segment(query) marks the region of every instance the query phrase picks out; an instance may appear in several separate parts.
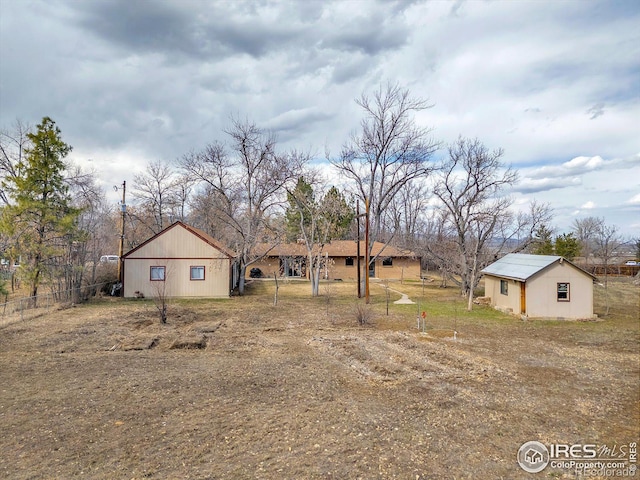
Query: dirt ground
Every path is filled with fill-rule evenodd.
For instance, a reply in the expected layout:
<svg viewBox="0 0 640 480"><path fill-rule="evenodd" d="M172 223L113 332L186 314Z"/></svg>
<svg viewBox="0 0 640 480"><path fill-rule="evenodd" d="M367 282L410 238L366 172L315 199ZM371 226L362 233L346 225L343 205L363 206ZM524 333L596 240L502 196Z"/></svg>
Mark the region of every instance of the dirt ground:
<svg viewBox="0 0 640 480"><path fill-rule="evenodd" d="M539 474L525 474L516 461L517 450L524 442L626 444L640 440L640 337L639 288L628 283L611 284L610 315L597 321L522 321L478 305L470 315L454 291L428 286L423 296L421 285L393 285L422 305L391 305L387 317L385 289L372 285L374 324L359 327L354 316L353 284L329 285L320 298L311 299L308 284L284 284L279 287L278 304L274 306L274 284L254 281L246 296L214 301L175 301L170 307L168 324L160 325L151 300L102 299L0 327L0 477L11 479L418 479L477 479L576 478L573 474L549 467ZM422 308L428 312L426 334L417 330L416 315Z"/></svg>

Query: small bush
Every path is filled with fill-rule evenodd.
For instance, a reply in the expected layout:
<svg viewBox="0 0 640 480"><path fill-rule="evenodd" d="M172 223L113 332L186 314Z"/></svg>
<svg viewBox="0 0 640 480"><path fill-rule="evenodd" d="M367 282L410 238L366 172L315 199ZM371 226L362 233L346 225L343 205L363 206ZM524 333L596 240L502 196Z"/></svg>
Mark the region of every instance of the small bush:
<svg viewBox="0 0 640 480"><path fill-rule="evenodd" d="M375 316L372 308L370 305L363 303L359 302L355 304L354 314L357 322L360 326L365 326L371 324L373 321Z"/></svg>

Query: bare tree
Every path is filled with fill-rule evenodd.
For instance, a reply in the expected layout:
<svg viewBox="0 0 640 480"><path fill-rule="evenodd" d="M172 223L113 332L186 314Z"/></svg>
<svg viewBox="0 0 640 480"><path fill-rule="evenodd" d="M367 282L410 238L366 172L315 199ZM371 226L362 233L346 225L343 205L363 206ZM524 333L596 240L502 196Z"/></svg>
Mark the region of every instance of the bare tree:
<svg viewBox="0 0 640 480"><path fill-rule="evenodd" d="M171 263L167 262L168 264L162 269L158 269L158 278L155 278L151 286L152 292L152 298L158 312L159 319L161 324L166 324L167 322L168 309L170 294L170 282L173 275L173 269Z"/></svg>
<svg viewBox="0 0 640 480"><path fill-rule="evenodd" d="M177 201L175 189L176 185L176 179L170 166L159 161L155 161L148 164L144 173L134 175L134 184L132 192L132 196L139 201L139 206L149 214L149 218L153 219L153 223L148 226L152 233L157 233L163 229L167 224L169 213L171 212Z"/></svg>
<svg viewBox="0 0 640 480"><path fill-rule="evenodd" d="M225 245L235 245L235 230L230 227L228 221L225 221L226 215L221 217L220 212L227 211L228 206L225 198L219 191L208 184L204 184L201 188L192 195L189 201L189 209L188 220L190 224L210 234Z"/></svg>
<svg viewBox="0 0 640 480"><path fill-rule="evenodd" d="M454 240L455 236L450 226L446 220L447 216L444 210L438 210L432 214L430 218L426 220L422 234L417 238L421 239L416 243L416 251L422 253L429 261L434 263L441 275L441 287L446 288L448 284L448 280L453 278L454 268L454 263L458 257L458 249Z"/></svg>
<svg viewBox="0 0 640 480"><path fill-rule="evenodd" d="M548 218L548 209L534 204L530 215L514 214L510 209L512 202L510 198L503 195L503 189L516 183L517 175L510 167L504 168L500 161L504 152L500 149L490 151L478 140L459 138L449 149L448 159L444 161L434 192L444 208L444 231L449 230L456 247L456 257L452 262L454 272L460 276L461 295L468 297L468 310L472 308L473 292L479 281L479 271L496 258L499 253L509 242L525 233L531 238L531 234L540 223ZM520 242L517 248L522 248L526 242Z"/></svg>
<svg viewBox="0 0 640 480"><path fill-rule="evenodd" d="M604 270L605 306L605 315L608 315L610 309L608 293L608 266L613 263L617 256L617 251L623 243L623 239L619 233L616 226L606 224L603 218L597 218L597 225L593 239L594 243L594 254L602 263Z"/></svg>
<svg viewBox="0 0 640 480"><path fill-rule="evenodd" d="M585 259L585 265L588 266L590 258L592 255L595 247L594 242L602 220L596 217L589 216L582 219L575 219L572 228L580 244L582 253Z"/></svg>
<svg viewBox="0 0 640 480"><path fill-rule="evenodd" d="M340 238L345 228L350 224L353 217L353 211L338 190L333 187L327 191L319 202L315 198L315 192L310 189L311 185L306 183L304 179L300 178L296 188L288 192L289 202L295 206L299 224L298 232L306 248L307 254L307 268L311 284L312 296L319 296L319 285L322 268L326 266L327 258L323 257L324 246L334 238ZM299 188L306 185L308 188Z"/></svg>
<svg viewBox="0 0 640 480"><path fill-rule="evenodd" d="M414 119L414 114L431 107L424 99L412 97L408 89L403 89L397 84L387 84L385 88L381 86L370 96L363 94L355 101L364 111L360 132L353 133L343 147L339 158L330 161L346 179L352 182L356 196L360 198L369 209L370 229L368 250L370 255L374 242L380 240L384 229L384 215L398 193L411 181L429 176L434 169L431 163L432 156L439 146L431 137L431 129L419 126Z"/></svg>
<svg viewBox="0 0 640 480"><path fill-rule="evenodd" d="M252 122L232 119L231 127L225 132L230 136L233 156L228 155L224 146L219 143L210 144L200 153L191 153L184 156L181 161L182 168L195 180L208 186L216 196L215 208L219 220L234 233L232 246L238 255L240 269L238 290L240 294L244 293L246 268L260 258L256 253L256 246L260 240L271 240L275 237L271 227L272 216L284 201L284 187L297 179L308 156L297 152L282 155L276 152L276 139L274 135L259 128Z"/></svg>
<svg viewBox="0 0 640 480"><path fill-rule="evenodd" d="M80 210L80 214L78 218L78 229L80 233L75 240L69 246L68 256L71 267L69 272L70 278L69 282L73 290L74 301L80 301L83 283L91 286L88 294L94 295L96 291L97 274L101 255L113 254L116 238L114 234L116 230L115 211L109 208L104 190L97 185L94 171L85 171L77 165L69 168L67 179L74 206Z"/></svg>
<svg viewBox="0 0 640 480"><path fill-rule="evenodd" d="M423 235L427 225L427 219L425 215L430 197L430 193L425 182L419 181L413 181L407 183L398 193L391 202L386 216L388 228L392 228L392 234L395 234L396 244L400 245L404 248L415 251L419 249L419 244L418 239Z"/></svg>

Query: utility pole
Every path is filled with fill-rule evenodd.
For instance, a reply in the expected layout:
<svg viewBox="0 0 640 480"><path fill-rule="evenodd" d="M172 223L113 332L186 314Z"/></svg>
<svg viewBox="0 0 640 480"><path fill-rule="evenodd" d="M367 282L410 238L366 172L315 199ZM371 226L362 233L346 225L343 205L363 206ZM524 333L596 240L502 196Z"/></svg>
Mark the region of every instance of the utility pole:
<svg viewBox="0 0 640 480"><path fill-rule="evenodd" d="M123 295L123 263L122 259L124 247L125 222L126 206L126 181L123 181L122 188L121 217L121 227L119 247L118 262L118 281L121 285L120 291L120 295Z"/></svg>
<svg viewBox="0 0 640 480"><path fill-rule="evenodd" d="M369 200L367 197L365 200L365 260L365 303L368 304L370 303L370 296L369 283L370 271L369 266L370 260L369 237Z"/></svg>
<svg viewBox="0 0 640 480"><path fill-rule="evenodd" d="M357 199L356 206L357 230L357 284L358 298L362 298L361 277L361 262L360 239L360 216L359 203L359 199Z"/></svg>

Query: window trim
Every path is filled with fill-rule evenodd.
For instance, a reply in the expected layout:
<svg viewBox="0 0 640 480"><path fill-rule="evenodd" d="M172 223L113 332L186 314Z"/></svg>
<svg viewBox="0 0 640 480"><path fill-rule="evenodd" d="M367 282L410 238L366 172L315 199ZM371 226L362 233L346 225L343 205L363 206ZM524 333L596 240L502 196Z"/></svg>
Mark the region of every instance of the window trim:
<svg viewBox="0 0 640 480"><path fill-rule="evenodd" d="M153 265L155 266L150 266L150 275L149 277L151 282L160 281L165 281L166 277L166 266L158 265ZM157 270L162 271L162 278L154 278L153 273L154 269L159 269Z"/></svg>
<svg viewBox="0 0 640 480"><path fill-rule="evenodd" d="M557 286L556 291L557 302L570 302L570 282L557 282ZM561 285L567 286L566 287L566 291L560 291ZM562 298L561 299L560 294L566 294L566 298Z"/></svg>
<svg viewBox="0 0 640 480"><path fill-rule="evenodd" d="M508 280L504 279L501 279L500 282L500 294L508 296Z"/></svg>
<svg viewBox="0 0 640 480"><path fill-rule="evenodd" d="M194 266L190 266L190 281L205 281L206 279L206 269L204 265L192 265ZM194 268L195 269L202 269L202 277L200 278L194 278L193 273Z"/></svg>

